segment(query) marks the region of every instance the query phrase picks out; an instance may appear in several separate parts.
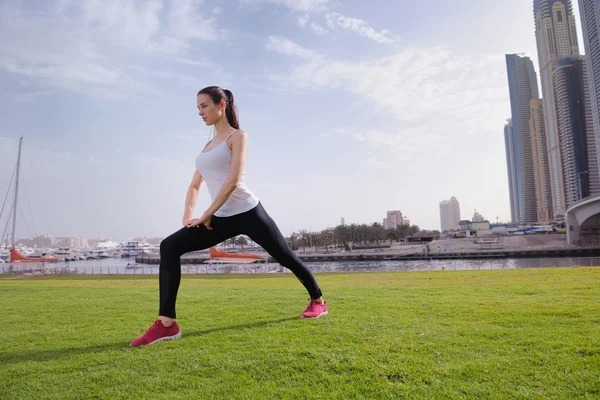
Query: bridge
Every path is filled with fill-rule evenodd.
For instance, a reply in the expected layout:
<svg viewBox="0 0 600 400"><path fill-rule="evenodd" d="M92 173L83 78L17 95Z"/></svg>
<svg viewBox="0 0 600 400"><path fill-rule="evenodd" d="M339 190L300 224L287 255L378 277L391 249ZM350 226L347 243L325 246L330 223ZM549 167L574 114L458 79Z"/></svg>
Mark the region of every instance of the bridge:
<svg viewBox="0 0 600 400"><path fill-rule="evenodd" d="M567 210L566 217L567 243L571 245L587 246L600 244L600 195L595 195L582 199L575 203Z"/></svg>

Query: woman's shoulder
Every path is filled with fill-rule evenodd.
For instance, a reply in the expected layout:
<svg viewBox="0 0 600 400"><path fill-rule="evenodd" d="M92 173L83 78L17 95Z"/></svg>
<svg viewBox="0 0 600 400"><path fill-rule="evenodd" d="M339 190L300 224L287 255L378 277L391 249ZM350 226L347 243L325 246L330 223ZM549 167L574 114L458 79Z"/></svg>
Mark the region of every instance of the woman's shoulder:
<svg viewBox="0 0 600 400"><path fill-rule="evenodd" d="M237 138L238 140L242 140L246 139L248 135L246 131L239 129L232 135L233 138Z"/></svg>

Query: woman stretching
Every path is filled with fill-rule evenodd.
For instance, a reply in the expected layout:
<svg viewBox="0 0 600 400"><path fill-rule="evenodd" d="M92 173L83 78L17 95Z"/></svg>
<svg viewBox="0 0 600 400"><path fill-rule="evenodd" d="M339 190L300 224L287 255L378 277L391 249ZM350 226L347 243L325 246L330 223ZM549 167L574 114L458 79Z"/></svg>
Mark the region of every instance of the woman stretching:
<svg viewBox="0 0 600 400"><path fill-rule="evenodd" d="M181 337L181 332L176 322L175 302L181 279L181 268L180 257L186 253L209 248L237 235L245 234L267 251L276 261L293 272L309 293L311 302L300 317L307 318L317 318L327 313L327 306L314 276L289 247L275 223L265 210L259 200L244 184L244 169L247 152L247 133L239 129L237 113L232 92L213 85L200 90L197 96L199 114L207 126L214 125L215 134L196 159L196 169L187 193L183 218L183 228L163 240L160 245L160 269L159 273L160 305L158 318L145 334L129 343L133 347L147 345L164 340L173 340ZM205 180L213 201L200 218L192 218L200 186Z"/></svg>

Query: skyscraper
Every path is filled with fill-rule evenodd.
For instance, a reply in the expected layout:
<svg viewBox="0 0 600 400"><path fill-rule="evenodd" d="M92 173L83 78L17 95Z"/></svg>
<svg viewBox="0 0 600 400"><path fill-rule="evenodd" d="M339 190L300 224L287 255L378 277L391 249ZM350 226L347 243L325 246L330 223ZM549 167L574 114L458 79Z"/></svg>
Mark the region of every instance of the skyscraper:
<svg viewBox="0 0 600 400"><path fill-rule="evenodd" d="M543 102L539 99L532 99L530 102L530 118L529 122L532 147L532 153L534 168L534 176L537 207L537 222L542 223L549 223L552 219L552 207L550 183L548 168L547 146L543 108Z"/></svg>
<svg viewBox="0 0 600 400"><path fill-rule="evenodd" d="M558 121L565 187L566 207L570 207L573 203L581 199L600 192L600 181L596 148L596 141L593 130L593 121L590 100L589 86L587 76L585 57L563 59L558 62L554 77Z"/></svg>
<svg viewBox="0 0 600 400"><path fill-rule="evenodd" d="M513 53L512 55L506 55L507 70L510 94L512 121L512 136L515 164L515 170L518 207L518 223L529 223L537 221L537 205L536 201L531 138L529 126L530 114L530 100L539 98L537 78L532 61L528 58Z"/></svg>
<svg viewBox="0 0 600 400"><path fill-rule="evenodd" d="M455 197L453 197L449 200L445 200L440 203L441 232L447 231L454 230L459 230L460 214L460 207L459 203Z"/></svg>
<svg viewBox="0 0 600 400"><path fill-rule="evenodd" d="M511 222L515 223L518 219L519 214L517 190L516 163L512 127L512 119L509 118L504 128L505 143L508 175L510 200L511 218Z"/></svg>
<svg viewBox="0 0 600 400"><path fill-rule="evenodd" d="M560 147L560 136L557 118L556 103L554 84L554 73L558 61L564 58L573 58L579 56L575 19L571 0L534 0L534 7L535 29L541 78L549 160L549 167L552 197L552 206L555 218L564 216L566 209L566 203L564 186L563 163Z"/></svg>
<svg viewBox="0 0 600 400"><path fill-rule="evenodd" d="M586 60L589 84L590 100L596 144L596 151L600 152L600 0L579 0L579 5L586 51ZM598 153L597 157L600 165L600 153Z"/></svg>

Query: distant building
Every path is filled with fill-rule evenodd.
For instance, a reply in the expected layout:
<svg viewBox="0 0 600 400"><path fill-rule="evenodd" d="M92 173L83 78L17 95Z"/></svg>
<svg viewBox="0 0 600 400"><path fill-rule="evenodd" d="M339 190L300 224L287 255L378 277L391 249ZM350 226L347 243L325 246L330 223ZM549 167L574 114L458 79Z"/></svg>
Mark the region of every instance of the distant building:
<svg viewBox="0 0 600 400"><path fill-rule="evenodd" d="M575 17L571 0L533 0L534 9L535 29L539 67L543 97L543 105L545 121L545 133L547 137L548 165L551 186L553 219L555 220L563 217L567 208L563 167L560 132L558 117L558 107L555 84L556 80L555 73L560 59L579 57L579 52ZM524 223L535 222L537 211L537 204L534 200L534 210L529 218L530 213L525 213L527 217L514 222ZM523 217L524 212L520 210Z"/></svg>
<svg viewBox="0 0 600 400"><path fill-rule="evenodd" d="M441 231L453 231L459 229L460 215L460 206L458 201L454 196L449 200L445 200L440 203L440 209Z"/></svg>
<svg viewBox="0 0 600 400"><path fill-rule="evenodd" d="M483 216L475 210L472 220L474 221L472 222L483 222L484 220Z"/></svg>
<svg viewBox="0 0 600 400"><path fill-rule="evenodd" d="M25 246L35 248L57 248L61 247L78 248L85 248L90 247L88 240L80 237L71 237L57 238L52 236L44 235L39 235L29 239L18 239L18 242Z"/></svg>
<svg viewBox="0 0 600 400"><path fill-rule="evenodd" d="M566 205L567 209L574 203L583 198L600 193L600 181L596 148L596 140L593 129L593 119L585 57L567 58L558 61L554 75L554 82L563 171Z"/></svg>
<svg viewBox="0 0 600 400"><path fill-rule="evenodd" d="M460 228L460 232L464 233L468 237L475 236L479 237L484 236L491 234L490 224L489 221L473 221L463 220L459 222Z"/></svg>
<svg viewBox="0 0 600 400"><path fill-rule="evenodd" d="M596 149L600 158L600 2L597 0L578 0L579 3L585 47L587 54L586 56L589 85L590 104L591 108L593 121L591 125L588 129L595 131ZM600 165L600 159L597 164Z"/></svg>
<svg viewBox="0 0 600 400"><path fill-rule="evenodd" d="M387 211L387 217L384 221L384 227L387 229L396 229L398 225L402 225L403 218L402 215L401 211L397 210L392 210L394 211Z"/></svg>
<svg viewBox="0 0 600 400"><path fill-rule="evenodd" d="M532 148L535 190L537 217L537 221L541 223L548 223L552 218L552 199L550 183L547 144L547 140L545 130L545 123L543 107L543 101L540 99L532 99L530 102L530 118L529 122Z"/></svg>
<svg viewBox="0 0 600 400"><path fill-rule="evenodd" d="M508 165L510 187L515 186L516 194L513 189L513 197L518 203L517 207L513 204L510 210L519 209L518 222L534 222L537 218L537 206L535 194L534 167L530 128L530 103L532 99L539 99L539 95L537 83L537 76L531 59L517 54L506 54L506 60L511 108L511 118L510 125L505 127L505 141L508 132L512 133L512 138L505 146L514 153L507 154L507 158L513 165ZM515 177L516 185L510 181Z"/></svg>

